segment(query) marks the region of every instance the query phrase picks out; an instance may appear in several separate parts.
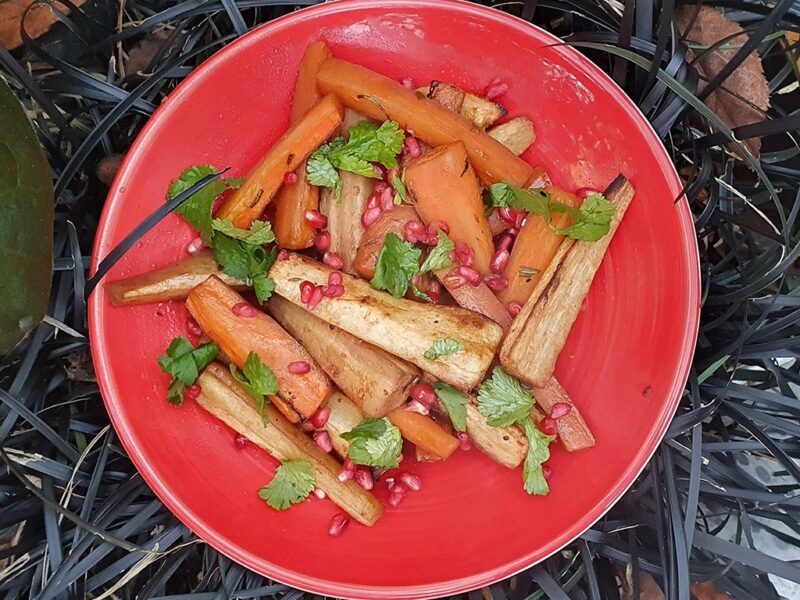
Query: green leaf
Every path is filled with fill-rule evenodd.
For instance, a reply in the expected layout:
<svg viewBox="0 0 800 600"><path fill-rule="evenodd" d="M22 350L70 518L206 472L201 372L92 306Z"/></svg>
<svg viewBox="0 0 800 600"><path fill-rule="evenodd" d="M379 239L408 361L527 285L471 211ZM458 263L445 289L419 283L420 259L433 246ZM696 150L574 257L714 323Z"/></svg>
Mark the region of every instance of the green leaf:
<svg viewBox="0 0 800 600"><path fill-rule="evenodd" d="M340 180L339 175L329 158L331 153L334 148L340 146L344 143L340 137L331 142L323 145L313 153L307 162L307 180L313 185L332 188L338 185Z"/></svg>
<svg viewBox="0 0 800 600"><path fill-rule="evenodd" d="M381 419L368 418L363 421L352 430L341 434L342 438L350 442L349 451L349 456L353 463L386 469L396 468L399 463L398 458L402 451L402 439L400 430L385 417Z"/></svg>
<svg viewBox="0 0 800 600"><path fill-rule="evenodd" d="M420 268L421 273L448 268L453 265L449 254L454 250L455 244L441 229L438 232L438 241L436 246L431 250Z"/></svg>
<svg viewBox="0 0 800 600"><path fill-rule="evenodd" d="M284 510L295 504L302 502L314 489L316 485L316 478L310 463L300 460L286 461L279 467L270 483L260 489L258 493L259 497L264 500L273 508L277 510Z"/></svg>
<svg viewBox="0 0 800 600"><path fill-rule="evenodd" d="M549 487L542 471L542 464L550 458L549 444L554 440L555 436L546 435L528 417L522 420L522 425L528 440L529 446L523 468L524 489L528 494L539 495L545 495L549 493Z"/></svg>
<svg viewBox="0 0 800 600"><path fill-rule="evenodd" d="M262 304L270 298L275 289L275 280L264 273L259 273L251 276L254 292L259 303Z"/></svg>
<svg viewBox="0 0 800 600"><path fill-rule="evenodd" d="M608 234L611 222L616 213L615 207L600 193L594 193L586 198L573 218L573 222L569 227L555 230L560 234L566 235L574 239L594 242ZM567 207L573 211L572 207Z"/></svg>
<svg viewBox="0 0 800 600"><path fill-rule="evenodd" d="M216 261L227 275L243 280L247 279L250 273L250 268L251 256L247 249L240 241L225 235L214 235L213 246L214 257Z"/></svg>
<svg viewBox="0 0 800 600"><path fill-rule="evenodd" d="M440 402L447 413L453 425L454 429L460 432L466 431L466 406L471 402L467 395L448 384L443 382L438 382L433 385L436 393L439 398Z"/></svg>
<svg viewBox="0 0 800 600"><path fill-rule="evenodd" d="M162 371L173 376L169 385L167 398L170 403L177 405L182 404L184 388L195 382L201 370L216 358L218 351L217 343L210 343L202 344L195 349L186 337L180 336L173 339L166 351L166 355L161 355L156 359Z"/></svg>
<svg viewBox="0 0 800 600"><path fill-rule="evenodd" d="M495 367L491 378L485 381L478 390L478 408L482 415L487 418L488 425L499 427L507 427L529 416L534 404L534 399L524 387L514 378L509 375L500 367Z"/></svg>
<svg viewBox="0 0 800 600"><path fill-rule="evenodd" d="M464 345L456 340L451 338L439 338L434 341L432 347L425 351L423 355L425 359L434 361L441 357L459 352L464 350Z"/></svg>
<svg viewBox="0 0 800 600"><path fill-rule="evenodd" d="M200 235L206 244L212 244L212 207L216 198L228 187L224 179L217 179L191 196L174 211L181 215ZM186 168L177 179L173 180L168 190L167 200L171 200L206 176L218 173L217 169L211 165L200 165Z"/></svg>
<svg viewBox="0 0 800 600"><path fill-rule="evenodd" d="M214 235L214 258L226 274L241 280L247 285L253 286L259 303L265 302L274 290L274 281L268 277L267 273L274 263L278 252L274 247L268 250L261 246L248 243L248 242L230 237L218 230ZM265 227L257 230L256 235L264 236Z"/></svg>
<svg viewBox="0 0 800 600"><path fill-rule="evenodd" d="M551 219L551 211L549 194L542 190L527 190L506 182L500 182L490 186L490 198L493 207L508 207L527 211L542 216L548 224Z"/></svg>
<svg viewBox="0 0 800 600"><path fill-rule="evenodd" d="M271 396L278 393L278 387L277 380L272 370L262 362L260 356L252 350L248 355L241 372L232 363L230 366L231 373L242 385L256 401L260 413L262 414L267 401L265 396Z"/></svg>
<svg viewBox="0 0 800 600"><path fill-rule="evenodd" d="M0 274L2 281L0 288L0 355L14 348L21 339L41 321L47 310L50 297L53 263L53 229L54 211L52 173L43 150L23 109L14 94L0 76L0 215Z"/></svg>
<svg viewBox="0 0 800 600"><path fill-rule="evenodd" d="M397 298L403 297L407 292L412 278L419 270L419 262L421 255L421 250L408 242L404 241L394 232L389 232L385 238L383 247L379 256L374 275L371 281L372 288L387 291Z"/></svg>
<svg viewBox="0 0 800 600"><path fill-rule="evenodd" d="M411 284L410 288L414 296L420 299L428 302L432 302L432 298L427 294L418 289L415 285Z"/></svg>
<svg viewBox="0 0 800 600"><path fill-rule="evenodd" d="M272 230L271 224L267 221L263 221L257 220L253 222L249 230L239 229L228 220L216 219L212 219L212 229L234 239L240 240L249 244L258 246L274 242L276 238Z"/></svg>
<svg viewBox="0 0 800 600"><path fill-rule="evenodd" d="M173 377L168 386L167 397L167 401L174 406L180 406L183 402L183 398L186 386L180 379Z"/></svg>
<svg viewBox="0 0 800 600"><path fill-rule="evenodd" d="M391 184L395 191L394 204L396 205L400 205L407 201L407 191L404 176L402 177L395 174L392 175Z"/></svg>

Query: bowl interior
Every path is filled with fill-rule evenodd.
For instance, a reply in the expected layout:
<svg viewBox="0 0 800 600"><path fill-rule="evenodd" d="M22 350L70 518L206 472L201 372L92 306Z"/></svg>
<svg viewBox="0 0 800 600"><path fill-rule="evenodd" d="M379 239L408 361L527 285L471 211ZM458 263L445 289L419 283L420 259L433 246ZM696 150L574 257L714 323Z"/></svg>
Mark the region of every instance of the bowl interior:
<svg viewBox="0 0 800 600"><path fill-rule="evenodd" d="M550 496L528 497L521 487L521 473L498 466L475 450L458 453L444 464L404 465L423 479L423 490L410 495L371 529L353 524L340 539L327 536L328 521L337 510L330 502L314 499L278 514L257 498L256 490L270 480L276 462L254 447L236 450L232 431L191 403L177 409L164 402L167 381L154 360L174 336L186 334L186 310L180 302L114 310L100 285L90 304L92 344L104 399L121 439L140 471L162 500L201 537L236 560L279 581L324 594L349 597L414 597L443 595L491 583L544 558L581 533L617 500L649 458L666 428L685 380L696 333L699 306L698 261L690 216L684 203L673 203L681 187L668 156L647 123L618 88L590 62L543 31L495 11L460 2L343 0L298 12L252 32L210 59L167 99L135 143L110 192L95 248L94 265L163 199L169 182L188 166L203 163L232 167L232 175L243 175L287 128L289 104L300 58L308 43L324 38L336 54L398 79L410 75L421 85L438 78L478 91L497 76L511 84L502 100L511 115L527 115L534 121L538 139L524 158L545 165L554 181L570 190L584 186L603 188L622 172L638 191L603 263L559 361L557 374L597 437L595 449L572 455L555 445ZM177 216L170 216L137 244L109 275L110 280L146 271L182 258L194 233ZM385 486L378 485L377 497L386 500Z"/></svg>

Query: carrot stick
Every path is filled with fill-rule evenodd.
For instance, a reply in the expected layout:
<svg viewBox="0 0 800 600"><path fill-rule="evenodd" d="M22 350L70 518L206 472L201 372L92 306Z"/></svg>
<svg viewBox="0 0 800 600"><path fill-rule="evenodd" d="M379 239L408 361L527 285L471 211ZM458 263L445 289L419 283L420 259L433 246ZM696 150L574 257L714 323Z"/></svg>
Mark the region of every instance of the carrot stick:
<svg viewBox="0 0 800 600"><path fill-rule="evenodd" d="M362 277L369 280L373 277L386 235L390 232L396 233L399 237L404 238L404 225L410 221L419 220L415 209L410 205L402 205L388 212L384 212L370 227L366 229L361 239L353 266L356 273Z"/></svg>
<svg viewBox="0 0 800 600"><path fill-rule="evenodd" d="M187 299L187 307L204 332L215 341L235 365L242 368L250 351L256 352L264 363L272 369L278 381L278 392L285 402L303 417L310 417L330 394L331 386L327 377L305 349L269 316L261 312L252 317L237 316L232 309L236 305L244 302L243 298L216 277L210 277L190 293ZM310 372L300 375L289 373L288 364L302 360L311 366ZM279 409L283 403L277 402Z"/></svg>
<svg viewBox="0 0 800 600"><path fill-rule="evenodd" d="M427 453L434 454L446 460L459 446L459 440L448 433L430 417L406 409L402 407L390 412L388 417L393 424L399 428L403 437L423 449Z"/></svg>
<svg viewBox="0 0 800 600"><path fill-rule="evenodd" d="M475 287L468 285L454 286L447 276L449 269L436 271L436 275L454 299L459 306L483 315L497 323L507 332L512 320L505 306L500 302L492 291L483 283Z"/></svg>
<svg viewBox="0 0 800 600"><path fill-rule="evenodd" d="M355 64L333 58L321 65L318 75L318 84L324 93L335 93L346 105L373 118L396 120L402 128L413 131L414 135L434 146L463 141L472 164L485 185L505 180L520 186L526 185L533 174L533 167L515 155L498 141L482 131L476 129L473 123L464 117L387 77Z"/></svg>
<svg viewBox="0 0 800 600"><path fill-rule="evenodd" d="M235 191L220 209L218 216L222 219L227 219L240 228L248 228L252 222L259 217L283 182L285 174L295 170L327 139L333 134L343 120L343 109L340 102L331 94L323 98L300 120L291 127L284 135L266 154L248 175L242 187Z"/></svg>
<svg viewBox="0 0 800 600"><path fill-rule="evenodd" d="M595 446L595 439L580 413L565 390L553 376L545 386L531 389L537 405L549 414L555 404L560 403L568 404L571 408L570 412L557 420L558 436L567 451L571 452Z"/></svg>
<svg viewBox="0 0 800 600"><path fill-rule="evenodd" d="M297 170L298 180L295 184L282 186L278 192L275 217L273 227L278 243L281 247L291 249L306 249L314 243L315 231L306 221L303 215L310 210L317 210L319 205L319 188L309 183L306 177L306 164L304 160ZM316 76L320 65L327 59L332 57L332 53L324 42L316 42L308 47L300 64L291 113L291 124L297 123L321 98L316 82Z"/></svg>
<svg viewBox="0 0 800 600"><path fill-rule="evenodd" d="M464 144L460 141L437 148L432 152L409 165L406 170L406 185L414 199L416 210L427 226L435 220L449 224L451 240L466 243L473 251L475 256L474 267L484 273L489 273L489 264L494 250L491 231L485 215L480 185L470 164Z"/></svg>
<svg viewBox="0 0 800 600"><path fill-rule="evenodd" d="M529 214L514 244L505 274L509 281L509 286L499 293L498 297L506 306L513 301L524 304L538 283L543 273L553 258L564 236L554 232L541 216ZM544 189L549 193L552 199L574 207L579 207L582 201L575 195L553 186L549 186ZM554 228L565 228L572 218L565 213L553 213L552 224Z"/></svg>

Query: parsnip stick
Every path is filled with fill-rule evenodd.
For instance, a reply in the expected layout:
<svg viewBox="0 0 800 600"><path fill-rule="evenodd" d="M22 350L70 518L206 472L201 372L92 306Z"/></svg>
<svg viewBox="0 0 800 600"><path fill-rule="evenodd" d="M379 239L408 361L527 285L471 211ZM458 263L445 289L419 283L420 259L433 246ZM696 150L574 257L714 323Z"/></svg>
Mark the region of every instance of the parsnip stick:
<svg viewBox="0 0 800 600"><path fill-rule="evenodd" d="M324 321L313 313L276 295L269 302L267 308L274 318L297 340L305 347L314 359L336 384L339 389L369 417L380 418L406 401L411 387L419 375L419 370L412 365Z"/></svg>
<svg viewBox="0 0 800 600"><path fill-rule="evenodd" d="M477 127L484 129L507 114L507 110L501 105L466 91L453 84L437 81L433 81L430 86L424 87L418 90L429 98L441 104L450 110L460 114L474 123Z"/></svg>
<svg viewBox="0 0 800 600"><path fill-rule="evenodd" d="M116 306L131 305L184 299L193 288L207 279L210 275L215 275L227 284L237 289L247 289L243 282L225 274L216 263L211 250L204 250L179 261L156 270L112 282L104 285L112 303Z"/></svg>
<svg viewBox="0 0 800 600"><path fill-rule="evenodd" d="M619 176L605 192L605 197L617 208L608 234L597 242L577 241L567 238L562 243L553 259L513 324L501 348L500 362L507 371L529 385L535 387L544 387L552 376L556 362L607 249L634 194L634 189L624 177Z"/></svg>
<svg viewBox="0 0 800 600"><path fill-rule="evenodd" d="M553 376L544 387L532 388L531 392L536 401L536 405L547 413L551 411L554 405L558 403L564 403L571 406L571 411L557 420L558 436L564 447L570 452L585 449L595 445L595 439L580 413L567 393Z"/></svg>
<svg viewBox="0 0 800 600"><path fill-rule="evenodd" d="M348 441L340 437L342 433L350 432L363 421L365 417L364 413L348 398L342 393L338 391L334 391L328 399L327 404L331 411L328 419L323 428L330 434L334 450L343 459L348 456L349 445Z"/></svg>
<svg viewBox="0 0 800 600"><path fill-rule="evenodd" d="M486 130L488 134L499 141L511 151L518 156L534 143L535 139L535 134L533 124L527 117L517 117Z"/></svg>
<svg viewBox="0 0 800 600"><path fill-rule="evenodd" d="M289 422L273 406L267 406L264 413L269 422L267 426L263 425L262 416L249 398L247 394L221 365L213 363L203 371L198 379L202 391L197 401L200 406L281 462L289 460L305 460L312 466L316 480L316 486L324 491L330 499L358 521L369 526L373 525L383 513L383 507L379 501L353 481L342 483L337 479L341 466L332 456L321 451L312 440Z"/></svg>
<svg viewBox="0 0 800 600"><path fill-rule="evenodd" d="M492 360L503 333L501 327L485 317L461 308L417 303L409 300L394 298L386 293L373 289L368 282L343 273L344 295L334 298L324 298L314 311L315 316L350 333L363 340L415 364L438 378L468 392L481 381ZM286 260L277 260L270 273L276 284L275 293L301 306L300 285L305 279L316 285L326 285L332 269L307 257L292 253ZM424 353L431 348L435 340L449 337L458 340L465 348L461 351L432 360L425 359Z"/></svg>
<svg viewBox="0 0 800 600"><path fill-rule="evenodd" d="M510 469L517 468L525 458L529 446L524 434L517 426L507 427L493 427L488 424L485 417L478 410L475 399L471 397L471 403L466 405L467 421L467 432L475 446L488 456L500 464Z"/></svg>

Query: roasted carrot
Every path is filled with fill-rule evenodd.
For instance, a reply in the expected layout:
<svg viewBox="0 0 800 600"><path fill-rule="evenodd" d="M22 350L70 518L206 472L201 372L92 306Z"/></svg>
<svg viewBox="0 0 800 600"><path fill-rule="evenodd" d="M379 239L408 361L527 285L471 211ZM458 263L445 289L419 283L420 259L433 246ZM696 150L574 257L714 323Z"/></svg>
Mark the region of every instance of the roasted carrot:
<svg viewBox="0 0 800 600"><path fill-rule="evenodd" d="M316 230L305 221L304 214L310 210L317 210L319 205L319 188L309 183L306 177L306 164L304 160L297 170L298 179L295 184L281 186L277 196L275 217L273 227L278 243L281 247L291 249L305 249L313 244ZM316 42L308 47L300 64L291 113L291 124L297 123L321 98L316 81L316 76L320 65L333 54L324 42Z"/></svg>
<svg viewBox="0 0 800 600"><path fill-rule="evenodd" d="M395 208L391 211L382 213L378 220L365 230L360 243L353 266L354 271L363 278L369 279L373 277L379 256L386 236L389 232L393 232L402 238L404 237L404 226L410 221L419 220L416 210L412 206L405 204Z"/></svg>
<svg viewBox="0 0 800 600"><path fill-rule="evenodd" d="M222 206L218 214L219 218L227 219L240 228L249 228L250 224L259 217L283 182L286 173L297 170L301 163L332 135L342 122L343 116L343 109L340 102L332 94L324 97L300 120L291 127L284 135L266 154L248 175L242 187L235 191Z"/></svg>
<svg viewBox="0 0 800 600"><path fill-rule="evenodd" d="M551 411L554 405L558 403L569 404L571 411L557 420L558 435L564 447L570 452L595 446L595 439L580 413L565 390L553 376L544 387L530 389L537 403L547 414Z"/></svg>
<svg viewBox="0 0 800 600"><path fill-rule="evenodd" d="M470 163L465 146L460 140L440 147L409 165L406 170L406 185L414 200L417 212L427 226L437 220L448 224L452 241L465 243L475 252L474 267L484 273L489 273L489 264L494 250L491 231L485 215L480 185Z"/></svg>
<svg viewBox="0 0 800 600"><path fill-rule="evenodd" d="M391 412L388 416L391 422L400 429L402 436L419 447L425 452L446 459L459 447L459 440L448 433L432 419L428 416L407 410L402 407Z"/></svg>
<svg viewBox="0 0 800 600"><path fill-rule="evenodd" d="M477 286L465 285L453 285L447 276L448 270L443 270L436 273L437 276L459 306L483 315L496 322L506 331L511 325L512 320L505 306L500 301L484 282Z"/></svg>
<svg viewBox="0 0 800 600"><path fill-rule="evenodd" d="M331 393L331 385L327 377L305 349L274 320L258 310L256 316L246 317L235 314L232 307L245 302L242 297L216 277L211 277L191 291L187 299L187 307L204 332L215 341L235 365L242 368L250 352L256 352L264 363L271 368L277 378L279 394L285 402L303 417L310 417ZM289 364L298 361L309 363L311 371L302 375L292 374L289 370ZM278 407L282 408L282 403L277 402Z"/></svg>
<svg viewBox="0 0 800 600"><path fill-rule="evenodd" d="M398 82L358 65L332 57L321 66L318 75L318 84L324 93L335 93L346 105L373 118L396 120L400 126L413 132L415 136L434 146L450 143L460 140L464 142L468 154L484 185L506 180L520 187L527 184L534 170L532 166L516 156L499 142L484 132L476 128L472 122L419 93L406 88Z"/></svg>
<svg viewBox="0 0 800 600"><path fill-rule="evenodd" d="M529 214L513 246L505 274L509 281L509 286L499 293L498 297L506 306L513 301L524 304L539 281L541 276L553 258L564 236L554 232L541 216ZM578 208L582 201L577 196L553 186L549 186L545 188L553 200ZM572 218L565 213L553 213L552 224L554 228L565 228Z"/></svg>

